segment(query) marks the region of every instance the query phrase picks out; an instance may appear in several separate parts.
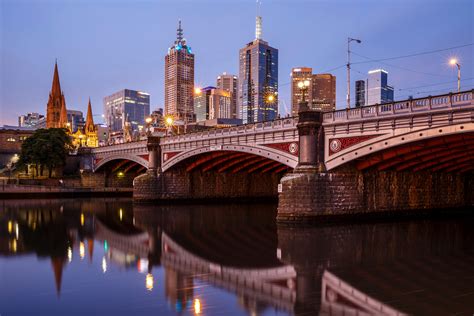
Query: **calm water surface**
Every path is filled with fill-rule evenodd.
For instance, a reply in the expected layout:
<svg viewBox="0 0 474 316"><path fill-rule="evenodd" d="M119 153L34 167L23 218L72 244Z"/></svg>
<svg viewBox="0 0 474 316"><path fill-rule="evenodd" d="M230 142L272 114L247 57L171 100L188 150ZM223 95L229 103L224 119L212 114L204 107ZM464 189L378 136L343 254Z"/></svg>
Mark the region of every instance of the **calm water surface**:
<svg viewBox="0 0 474 316"><path fill-rule="evenodd" d="M276 206L268 204L209 206L188 205L172 206L137 206L127 199L108 199L70 200L42 200L0 201L0 315L294 315L380 315L474 315L474 218L467 216L445 219L310 226L301 228L279 226L275 224Z"/></svg>

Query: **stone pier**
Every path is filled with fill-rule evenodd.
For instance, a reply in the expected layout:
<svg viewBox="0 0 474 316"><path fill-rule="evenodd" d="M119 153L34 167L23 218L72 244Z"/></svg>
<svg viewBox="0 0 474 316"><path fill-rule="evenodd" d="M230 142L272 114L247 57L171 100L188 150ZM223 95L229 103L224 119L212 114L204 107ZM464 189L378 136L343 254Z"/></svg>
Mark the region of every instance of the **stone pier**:
<svg viewBox="0 0 474 316"><path fill-rule="evenodd" d="M300 120L298 125L300 148L299 163L293 172L285 175L280 181L279 199L277 220L282 223L293 223L308 222L316 220L332 220L342 216L380 215L389 213L410 214L436 210L445 210L466 209L473 206L474 182L470 174L450 173L379 171L370 170L363 172L357 170L351 163L327 172L324 165L324 131L322 127L322 113L317 111L308 111L299 112Z"/></svg>

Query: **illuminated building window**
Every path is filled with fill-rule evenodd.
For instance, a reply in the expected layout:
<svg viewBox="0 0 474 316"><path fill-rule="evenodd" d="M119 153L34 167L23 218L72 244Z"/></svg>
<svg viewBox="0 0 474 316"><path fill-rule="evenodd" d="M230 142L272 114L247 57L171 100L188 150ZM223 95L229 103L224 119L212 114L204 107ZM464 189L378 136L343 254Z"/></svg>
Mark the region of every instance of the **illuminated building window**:
<svg viewBox="0 0 474 316"><path fill-rule="evenodd" d="M10 138L7 138L7 142L16 142L16 139L12 137L8 137Z"/></svg>

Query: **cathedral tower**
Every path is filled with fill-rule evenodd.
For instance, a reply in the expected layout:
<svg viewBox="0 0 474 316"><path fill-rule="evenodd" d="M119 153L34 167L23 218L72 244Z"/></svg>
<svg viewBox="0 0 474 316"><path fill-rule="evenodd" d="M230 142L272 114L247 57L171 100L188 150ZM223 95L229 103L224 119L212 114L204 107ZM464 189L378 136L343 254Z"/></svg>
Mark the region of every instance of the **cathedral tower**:
<svg viewBox="0 0 474 316"><path fill-rule="evenodd" d="M52 86L47 105L46 128L66 128L67 122L67 113L65 100L63 92L61 90L57 62L55 64Z"/></svg>

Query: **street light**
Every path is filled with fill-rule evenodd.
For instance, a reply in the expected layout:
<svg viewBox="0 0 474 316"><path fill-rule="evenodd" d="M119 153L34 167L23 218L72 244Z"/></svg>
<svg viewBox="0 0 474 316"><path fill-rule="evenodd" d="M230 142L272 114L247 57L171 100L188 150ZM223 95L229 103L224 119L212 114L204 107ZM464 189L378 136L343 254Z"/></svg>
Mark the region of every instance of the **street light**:
<svg viewBox="0 0 474 316"><path fill-rule="evenodd" d="M302 109L307 110L306 97L306 92L309 86L310 86L310 82L309 80L305 80L303 81L299 81L298 84L297 84L302 93L302 100L299 111L299 113Z"/></svg>
<svg viewBox="0 0 474 316"><path fill-rule="evenodd" d="M169 134L168 132L169 132L174 123L174 118L172 116L168 115L164 117L164 121L166 128L167 126L167 134Z"/></svg>
<svg viewBox="0 0 474 316"><path fill-rule="evenodd" d="M347 41L347 51L348 55L347 70L347 109L350 109L350 51L350 44L352 41L356 41L357 43L361 43L361 40L352 38L349 37Z"/></svg>
<svg viewBox="0 0 474 316"><path fill-rule="evenodd" d="M461 74L461 67L457 59L455 58L451 58L449 62L451 66L457 66L458 71L457 74L457 86L458 92L460 92L460 88Z"/></svg>
<svg viewBox="0 0 474 316"><path fill-rule="evenodd" d="M272 94L271 94L267 97L267 101L269 102L273 102L275 99L274 95Z"/></svg>
<svg viewBox="0 0 474 316"><path fill-rule="evenodd" d="M147 128L146 133L148 137L151 133L151 130L150 125L153 120L151 117L147 117L145 120Z"/></svg>

